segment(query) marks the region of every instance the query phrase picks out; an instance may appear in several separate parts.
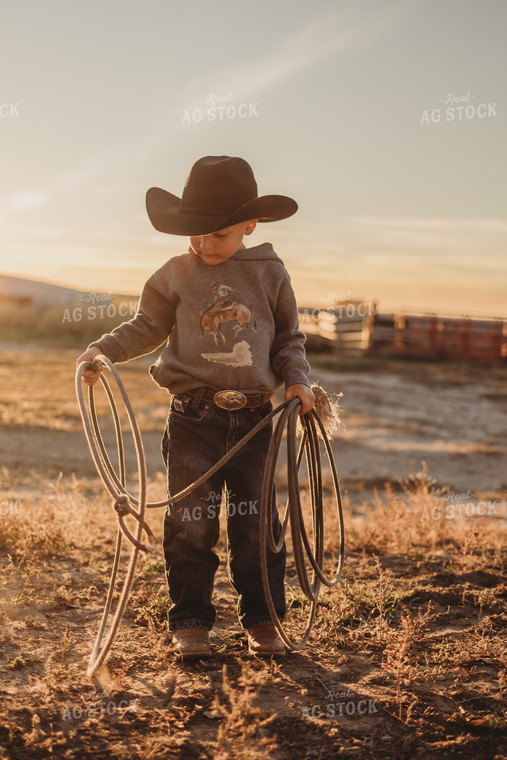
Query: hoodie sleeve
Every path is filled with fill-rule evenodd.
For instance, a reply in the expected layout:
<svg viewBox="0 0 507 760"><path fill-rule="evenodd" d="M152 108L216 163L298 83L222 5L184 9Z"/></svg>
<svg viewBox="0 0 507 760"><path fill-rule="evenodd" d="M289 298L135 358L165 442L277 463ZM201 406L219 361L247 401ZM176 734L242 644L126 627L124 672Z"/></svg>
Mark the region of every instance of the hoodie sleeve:
<svg viewBox="0 0 507 760"><path fill-rule="evenodd" d="M299 331L299 321L296 301L288 275L285 273L279 291L274 313L275 327L275 335L270 354L272 368L276 375L282 379L286 386L300 383L310 387L308 376L310 368L306 358L304 346L306 338L303 332Z"/></svg>
<svg viewBox="0 0 507 760"><path fill-rule="evenodd" d="M157 272L155 273L144 286L137 313L133 319L123 323L108 334L103 335L99 340L89 345L96 346L113 362L125 362L133 358L150 353L163 343L169 335L173 327L175 319L175 306L158 288Z"/></svg>

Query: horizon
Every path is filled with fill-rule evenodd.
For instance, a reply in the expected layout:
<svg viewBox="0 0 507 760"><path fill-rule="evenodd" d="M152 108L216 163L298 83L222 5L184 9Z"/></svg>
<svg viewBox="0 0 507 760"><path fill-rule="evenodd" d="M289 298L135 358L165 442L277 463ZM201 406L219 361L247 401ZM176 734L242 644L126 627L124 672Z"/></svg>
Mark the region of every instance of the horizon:
<svg viewBox="0 0 507 760"><path fill-rule="evenodd" d="M340 303L355 302L369 304L370 310L375 303L375 313L382 314L396 313L409 315L434 315L443 317L468 318L491 320L507 321L507 314L504 308L504 314L497 313L469 312L459 311L427 309L394 309L384 308L378 298L371 296L355 297L350 293L337 293L330 291L327 299L320 304L315 301L307 301L297 298L298 309L314 309L319 308L323 310ZM108 296L112 298L122 297L132 299L139 299L140 292L93 290L82 289L69 284L42 278L36 278L13 274L5 272L0 272L0 277L11 277L22 281L58 287L68 291L91 296Z"/></svg>

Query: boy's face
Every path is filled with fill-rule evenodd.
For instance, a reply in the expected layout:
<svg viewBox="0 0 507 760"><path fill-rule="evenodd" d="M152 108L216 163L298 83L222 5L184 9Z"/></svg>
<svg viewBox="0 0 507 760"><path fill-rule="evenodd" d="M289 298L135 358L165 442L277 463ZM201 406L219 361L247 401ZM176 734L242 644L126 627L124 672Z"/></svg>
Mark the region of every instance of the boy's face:
<svg viewBox="0 0 507 760"><path fill-rule="evenodd" d="M243 242L243 236L251 234L254 230L256 226L257 220L251 220L228 227L207 235L190 237L190 246L194 253L200 257L207 265L216 265L221 263L232 257L239 249L245 249Z"/></svg>

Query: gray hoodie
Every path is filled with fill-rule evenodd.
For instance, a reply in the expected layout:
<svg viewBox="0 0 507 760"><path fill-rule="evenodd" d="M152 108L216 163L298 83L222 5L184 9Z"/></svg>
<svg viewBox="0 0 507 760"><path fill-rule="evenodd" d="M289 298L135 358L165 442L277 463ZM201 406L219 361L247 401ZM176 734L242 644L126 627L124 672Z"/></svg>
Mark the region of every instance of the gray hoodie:
<svg viewBox="0 0 507 760"><path fill-rule="evenodd" d="M145 285L136 316L92 344L114 362L123 362L152 351L168 339L167 345L150 371L157 384L175 394L194 390L201 386L240 390L246 393L267 393L282 385L300 383L308 385L308 366L304 349L305 336L299 329L297 306L289 277L282 262L268 242L251 248L237 251L231 258L217 265L208 265L192 251L171 259L152 275Z"/></svg>

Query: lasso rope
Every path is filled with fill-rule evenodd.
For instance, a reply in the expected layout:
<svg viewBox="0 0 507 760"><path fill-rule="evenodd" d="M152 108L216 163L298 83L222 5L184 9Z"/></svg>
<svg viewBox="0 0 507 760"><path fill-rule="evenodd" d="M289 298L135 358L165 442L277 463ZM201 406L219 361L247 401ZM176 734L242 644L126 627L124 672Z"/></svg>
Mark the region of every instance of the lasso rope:
<svg viewBox="0 0 507 760"><path fill-rule="evenodd" d="M314 620L321 583L331 588L339 582L343 568L344 552L343 510L339 482L333 455L323 422L315 409L301 417L298 411L301 402L296 398L284 402L271 412L234 446L209 470L196 481L169 499L157 502L146 502L147 471L143 443L131 403L117 370L107 357L100 355L91 362L82 362L77 368L75 381L77 398L87 440L97 470L113 499L113 505L118 517L118 529L115 553L104 613L89 661L87 673L91 677L104 662L111 648L125 609L132 585L139 551L150 551L156 539L145 520L145 509L163 507L176 503L189 494L216 472L281 411L274 429L267 457L263 483L260 516L261 570L265 597L273 622L286 646L291 650L301 650L309 637ZM298 643L289 639L275 610L270 589L267 565L267 543L276 554L283 548L289 518L297 575L302 591L311 602L305 630ZM82 374L85 369L98 362L109 369L123 398L135 446L139 480L137 498L127 490L123 439L117 406L109 384L102 372L100 378L109 402L115 427L118 457L118 475L111 462L101 432L95 404L94 386L88 386L88 407L83 399ZM339 525L339 553L336 574L329 580L322 572L324 545L323 494L318 430L323 440L331 470ZM285 426L287 431L288 497L279 542L275 542L271 520L271 503L276 464ZM132 543L132 552L119 600L106 640L102 643L112 605L123 535ZM302 514L298 478L303 452L306 456L312 511L313 548L310 546ZM135 536L127 527L124 519L129 514L138 522ZM302 426L302 436L298 452L296 427L299 418ZM311 580L306 569L304 551L312 568ZM149 538L149 544L142 543L143 530Z"/></svg>

